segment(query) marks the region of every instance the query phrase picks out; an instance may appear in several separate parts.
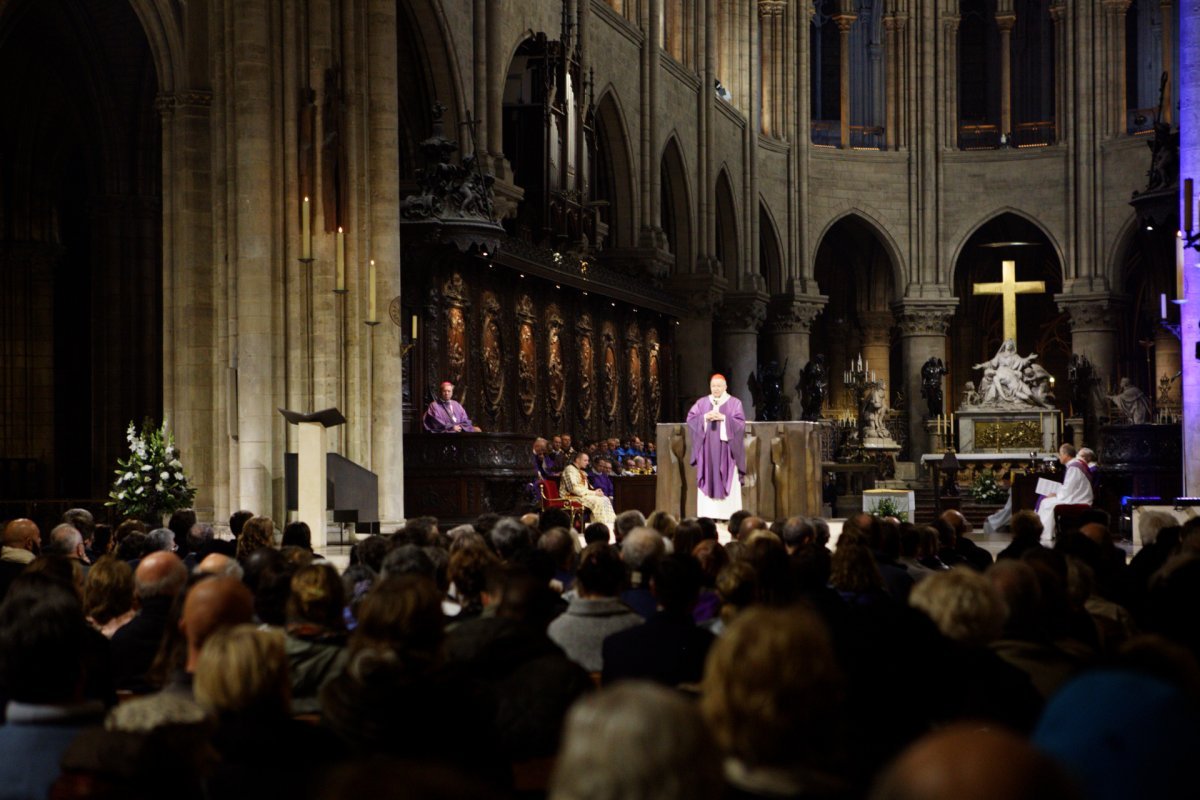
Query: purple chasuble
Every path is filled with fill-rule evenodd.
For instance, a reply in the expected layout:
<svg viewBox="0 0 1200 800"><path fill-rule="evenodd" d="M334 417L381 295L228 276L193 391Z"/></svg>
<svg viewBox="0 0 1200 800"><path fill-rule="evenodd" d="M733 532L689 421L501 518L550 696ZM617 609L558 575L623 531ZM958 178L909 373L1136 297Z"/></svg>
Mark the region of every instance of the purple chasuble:
<svg viewBox="0 0 1200 800"><path fill-rule="evenodd" d="M474 431L474 427L461 404L453 400L448 401L436 400L429 405L423 419L423 427L427 432L436 433L452 433L455 425L461 425L464 432Z"/></svg>
<svg viewBox="0 0 1200 800"><path fill-rule="evenodd" d="M722 441L720 437L721 423L714 421L705 423L704 415L713 409L710 396L703 396L692 406L687 417L687 424L692 435L692 454L691 463L696 468L698 488L708 497L717 500L722 500L728 495L732 480L738 480L737 469L742 473L746 472L744 442L745 420L743 406L737 398L727 394L725 401L716 409L726 416L725 424L728 441Z"/></svg>

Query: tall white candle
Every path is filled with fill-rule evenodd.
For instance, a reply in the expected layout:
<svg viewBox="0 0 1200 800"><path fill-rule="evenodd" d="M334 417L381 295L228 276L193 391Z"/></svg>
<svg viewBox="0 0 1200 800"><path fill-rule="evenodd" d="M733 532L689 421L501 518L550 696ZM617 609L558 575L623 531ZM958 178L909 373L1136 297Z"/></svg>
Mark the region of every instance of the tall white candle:
<svg viewBox="0 0 1200 800"><path fill-rule="evenodd" d="M343 228L339 226L335 237L336 279L336 283L335 290L339 292L345 291L345 266L344 235Z"/></svg>
<svg viewBox="0 0 1200 800"><path fill-rule="evenodd" d="M368 284L369 282L369 308L368 321L373 322L377 321L377 317L376 312L377 308L376 303L376 265L374 259L371 259L369 263Z"/></svg>
<svg viewBox="0 0 1200 800"><path fill-rule="evenodd" d="M311 206L309 197L305 196L302 203L301 259L311 259Z"/></svg>

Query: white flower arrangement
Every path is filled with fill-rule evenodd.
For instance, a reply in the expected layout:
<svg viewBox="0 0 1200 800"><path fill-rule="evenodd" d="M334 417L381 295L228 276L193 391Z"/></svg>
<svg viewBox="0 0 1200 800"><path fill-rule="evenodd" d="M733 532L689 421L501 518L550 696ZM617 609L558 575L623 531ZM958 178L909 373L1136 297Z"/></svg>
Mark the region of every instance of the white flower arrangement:
<svg viewBox="0 0 1200 800"><path fill-rule="evenodd" d="M160 427L146 419L139 434L133 422L128 425L126 437L130 447L130 457L118 461L115 480L106 505L115 506L122 516L144 519L160 524L163 515L191 507L196 491L189 483L165 420Z"/></svg>

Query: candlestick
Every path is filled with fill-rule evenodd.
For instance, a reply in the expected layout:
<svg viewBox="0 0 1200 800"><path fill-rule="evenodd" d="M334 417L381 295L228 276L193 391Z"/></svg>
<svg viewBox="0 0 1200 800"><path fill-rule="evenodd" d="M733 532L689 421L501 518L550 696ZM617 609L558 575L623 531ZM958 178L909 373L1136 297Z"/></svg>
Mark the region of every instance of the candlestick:
<svg viewBox="0 0 1200 800"><path fill-rule="evenodd" d="M311 260L311 207L309 197L305 196L302 203L302 210L301 255L302 260Z"/></svg>
<svg viewBox="0 0 1200 800"><path fill-rule="evenodd" d="M368 283L368 309L369 307L368 322L372 323L377 322L376 289L376 265L374 259L369 260Z"/></svg>
<svg viewBox="0 0 1200 800"><path fill-rule="evenodd" d="M345 272L344 233L343 228L339 226L336 233L335 242L336 276L335 292L346 292L345 277Z"/></svg>
<svg viewBox="0 0 1200 800"><path fill-rule="evenodd" d="M418 318L416 314L413 314L411 318L411 339L415 342L418 337Z"/></svg>

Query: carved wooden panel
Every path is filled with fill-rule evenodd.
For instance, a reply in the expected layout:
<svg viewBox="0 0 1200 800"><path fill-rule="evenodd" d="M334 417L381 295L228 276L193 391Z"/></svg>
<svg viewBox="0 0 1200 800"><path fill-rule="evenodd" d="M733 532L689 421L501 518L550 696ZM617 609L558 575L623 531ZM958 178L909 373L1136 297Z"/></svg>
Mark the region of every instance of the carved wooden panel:
<svg viewBox="0 0 1200 800"><path fill-rule="evenodd" d="M562 315L558 305L553 303L547 307L546 316L549 411L552 420L557 423L562 419L567 391L565 369L562 354L561 332L564 326Z"/></svg>
<svg viewBox="0 0 1200 800"><path fill-rule="evenodd" d="M467 388L464 384L464 379L466 363L466 328L463 309L459 307L450 307L446 313L446 348L447 360L446 379L457 387L459 397L464 396Z"/></svg>
<svg viewBox="0 0 1200 800"><path fill-rule="evenodd" d="M662 378L660 371L661 346L657 329L651 328L647 331L646 344L649 378L649 401L647 425L652 426L657 425L661 418L662 402Z"/></svg>
<svg viewBox="0 0 1200 800"><path fill-rule="evenodd" d="M626 332L627 362L626 379L627 391L626 406L628 422L633 431L641 428L643 405L642 401L644 382L642 367L642 348L640 331L637 324L631 322L628 326Z"/></svg>
<svg viewBox="0 0 1200 800"><path fill-rule="evenodd" d="M481 329L484 410L494 422L499 416L504 398L505 380L505 360L502 329L500 320L501 306L496 294L489 290L483 293L482 307L483 315Z"/></svg>
<svg viewBox="0 0 1200 800"><path fill-rule="evenodd" d="M577 349L577 408L579 419L586 424L593 418L594 398L593 377L595 370L592 318L589 313L584 312L579 317L576 327Z"/></svg>
<svg viewBox="0 0 1200 800"><path fill-rule="evenodd" d="M537 383L536 361L537 357L534 327L534 316L532 299L527 294L520 297L517 304L518 336L518 370L517 387L518 407L523 417L527 419L532 418L536 407Z"/></svg>
<svg viewBox="0 0 1200 800"><path fill-rule="evenodd" d="M614 424L617 414L619 395L619 361L616 349L616 333L615 326L610 322L604 322L601 338L602 344L603 373L602 394L602 408L605 421L610 425Z"/></svg>

